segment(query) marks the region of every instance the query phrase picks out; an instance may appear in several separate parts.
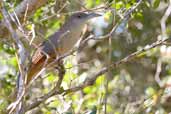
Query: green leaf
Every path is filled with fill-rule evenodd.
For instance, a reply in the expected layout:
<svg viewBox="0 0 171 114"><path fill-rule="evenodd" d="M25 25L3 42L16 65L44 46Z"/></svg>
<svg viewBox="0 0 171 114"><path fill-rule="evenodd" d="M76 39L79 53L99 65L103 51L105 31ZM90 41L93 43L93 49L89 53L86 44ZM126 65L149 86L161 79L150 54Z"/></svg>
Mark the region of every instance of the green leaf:
<svg viewBox="0 0 171 114"><path fill-rule="evenodd" d="M16 57L13 57L8 60L8 64L13 66L13 67L17 68L17 66L18 66Z"/></svg>
<svg viewBox="0 0 171 114"><path fill-rule="evenodd" d="M120 9L120 8L124 7L124 5L122 1L119 2L114 5L116 9Z"/></svg>
<svg viewBox="0 0 171 114"><path fill-rule="evenodd" d="M156 7L157 9L160 3L160 0L153 0L152 3L152 7L156 9Z"/></svg>
<svg viewBox="0 0 171 114"><path fill-rule="evenodd" d="M156 90L154 88L150 87L148 87L145 91L146 95L151 96L155 94L156 92Z"/></svg>
<svg viewBox="0 0 171 114"><path fill-rule="evenodd" d="M49 82L53 82L56 78L56 76L54 76L51 72L47 78L47 79Z"/></svg>
<svg viewBox="0 0 171 114"><path fill-rule="evenodd" d="M111 11L109 11L105 13L104 16L105 21L109 22L107 23L112 23L113 19L113 15Z"/></svg>
<svg viewBox="0 0 171 114"><path fill-rule="evenodd" d="M100 86L104 80L105 79L104 76L105 75L98 77L96 81L96 85Z"/></svg>

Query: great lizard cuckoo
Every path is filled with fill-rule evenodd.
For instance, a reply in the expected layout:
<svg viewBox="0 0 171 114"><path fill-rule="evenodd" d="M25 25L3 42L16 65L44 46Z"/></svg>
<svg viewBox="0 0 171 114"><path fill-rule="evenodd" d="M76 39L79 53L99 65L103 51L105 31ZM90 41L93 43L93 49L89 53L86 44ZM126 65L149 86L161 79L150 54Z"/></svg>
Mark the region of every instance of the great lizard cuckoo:
<svg viewBox="0 0 171 114"><path fill-rule="evenodd" d="M28 70L27 75L26 83L28 84L43 67L43 66L47 66L45 64L47 64L55 60L56 56L62 55L69 51L69 50L73 48L73 47L79 39L83 28L86 23L88 20L101 15L94 13L78 12L71 15L71 16L60 29L48 38L48 40L47 40L40 44L40 45L35 52L32 57L30 66ZM46 63L45 62L46 60Z"/></svg>

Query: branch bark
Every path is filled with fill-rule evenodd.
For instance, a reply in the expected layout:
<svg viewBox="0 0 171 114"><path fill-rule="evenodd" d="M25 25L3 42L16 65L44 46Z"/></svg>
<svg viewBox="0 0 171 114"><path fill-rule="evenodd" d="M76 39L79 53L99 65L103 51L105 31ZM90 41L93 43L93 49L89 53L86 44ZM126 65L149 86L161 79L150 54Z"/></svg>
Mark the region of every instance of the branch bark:
<svg viewBox="0 0 171 114"><path fill-rule="evenodd" d="M41 97L35 99L33 103L27 106L26 105L27 109L27 111L32 109L38 106L46 100L51 97L55 95L61 94L63 93L64 95L78 91L84 89L86 87L93 85L97 78L101 76L109 70L109 69L118 67L119 65L124 64L131 61L131 60L136 58L137 56L154 48L161 45L165 42L171 40L171 38L170 38L163 40L159 40L149 45L147 45L143 48L142 49L131 54L120 60L116 62L114 62L108 66L103 68L94 74L91 75L93 76L88 76L92 78L87 78L83 83L78 86L65 90L61 89L57 89L55 88L48 93Z"/></svg>
<svg viewBox="0 0 171 114"><path fill-rule="evenodd" d="M27 17L31 15L39 8L45 4L48 0L26 0L22 1L15 9L14 12L9 15L15 16L14 15L16 14L17 16L20 20L21 23L24 19L25 18L23 18L27 9ZM4 22L5 24L5 19L3 19L2 21L1 19L0 26L0 38L4 38L9 36L9 33L7 27L6 29ZM7 17L9 18L11 17ZM9 20L11 19L7 19ZM15 11L15 14L14 13Z"/></svg>
<svg viewBox="0 0 171 114"><path fill-rule="evenodd" d="M24 77L23 79L24 75L23 74L24 64L27 57L26 56L26 51L21 41L20 41L18 36L13 29L13 28L10 22L11 22L10 20L12 19L8 18L9 16L5 6L3 2L2 4L2 13L5 21L4 22L5 27L8 29L11 34L13 39L15 43L15 48L18 49L18 53L20 60L18 64L19 64L20 71L21 77L18 86L19 84L18 89L17 97L18 99L21 94L23 90L23 86L24 88L23 84L24 80L23 82ZM18 114L23 114L24 112L23 107L17 107L19 105L13 106L18 108L16 110L16 112ZM12 106L12 110L8 113L11 113L14 109ZM21 104L23 105L22 102Z"/></svg>

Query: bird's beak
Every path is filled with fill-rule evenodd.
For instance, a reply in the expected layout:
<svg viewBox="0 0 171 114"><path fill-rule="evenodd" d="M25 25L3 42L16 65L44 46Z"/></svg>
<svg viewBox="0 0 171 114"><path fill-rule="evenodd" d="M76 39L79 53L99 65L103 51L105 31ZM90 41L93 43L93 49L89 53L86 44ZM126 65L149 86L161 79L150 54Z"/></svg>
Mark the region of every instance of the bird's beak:
<svg viewBox="0 0 171 114"><path fill-rule="evenodd" d="M97 13L91 12L93 13L89 13L87 18L90 19L96 17L103 16Z"/></svg>

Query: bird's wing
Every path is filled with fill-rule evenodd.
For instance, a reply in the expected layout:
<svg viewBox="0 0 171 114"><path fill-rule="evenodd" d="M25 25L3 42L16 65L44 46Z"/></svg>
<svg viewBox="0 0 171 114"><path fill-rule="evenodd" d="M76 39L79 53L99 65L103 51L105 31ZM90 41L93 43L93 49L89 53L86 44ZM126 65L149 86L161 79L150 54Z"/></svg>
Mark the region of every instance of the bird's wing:
<svg viewBox="0 0 171 114"><path fill-rule="evenodd" d="M39 47L33 55L32 58L32 62L33 64L37 64L40 60L46 56L42 51L42 47Z"/></svg>

